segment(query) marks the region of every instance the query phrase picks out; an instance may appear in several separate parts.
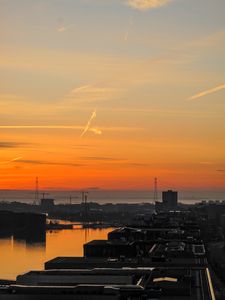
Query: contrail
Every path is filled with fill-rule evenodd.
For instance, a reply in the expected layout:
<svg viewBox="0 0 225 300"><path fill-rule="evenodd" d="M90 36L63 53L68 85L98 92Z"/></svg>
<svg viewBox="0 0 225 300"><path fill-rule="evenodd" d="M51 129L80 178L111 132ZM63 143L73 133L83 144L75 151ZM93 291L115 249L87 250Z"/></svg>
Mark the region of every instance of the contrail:
<svg viewBox="0 0 225 300"><path fill-rule="evenodd" d="M55 129L82 130L84 131L84 126L66 125L0 125L0 129L14 129L18 130L23 129ZM138 127L103 127L104 131L108 131L110 132L117 131L121 132L122 131L137 131L144 130L144 128ZM102 134L102 132L100 129L92 127L90 127L85 131L90 131L97 134Z"/></svg>
<svg viewBox="0 0 225 300"><path fill-rule="evenodd" d="M127 30L124 37L124 41L127 42L129 37L129 33L133 24L133 14L130 14L129 19Z"/></svg>
<svg viewBox="0 0 225 300"><path fill-rule="evenodd" d="M83 128L82 126L66 125L0 125L0 129L75 129L79 130Z"/></svg>
<svg viewBox="0 0 225 300"><path fill-rule="evenodd" d="M12 162L17 161L23 158L24 157L18 157L11 159L12 160L4 161L0 162L0 164L7 164Z"/></svg>
<svg viewBox="0 0 225 300"><path fill-rule="evenodd" d="M89 130L91 123L94 118L96 118L97 114L96 116L96 109L95 109L92 114L88 122L87 123L87 124L80 136L81 137L83 137L85 133Z"/></svg>
<svg viewBox="0 0 225 300"><path fill-rule="evenodd" d="M89 128L89 132L90 131L96 134L101 135L102 133L102 131L100 129L96 128Z"/></svg>
<svg viewBox="0 0 225 300"><path fill-rule="evenodd" d="M96 109L92 114L92 115L85 128L85 130L83 126L67 125L0 125L0 129L56 129L79 130L83 130L81 137L88 131L90 131L101 136L102 132L100 129L96 128L92 128L90 127L92 119L96 117Z"/></svg>
<svg viewBox="0 0 225 300"><path fill-rule="evenodd" d="M74 93L79 92L83 90L87 89L93 86L94 85L89 85L91 84L87 85L84 85L76 88L71 91Z"/></svg>
<svg viewBox="0 0 225 300"><path fill-rule="evenodd" d="M14 158L10 161L12 162L17 161L23 158L24 157L17 157L15 158Z"/></svg>
<svg viewBox="0 0 225 300"><path fill-rule="evenodd" d="M225 89L225 84L223 84L221 85L208 90L203 91L194 95L187 99L191 100L194 100L205 96L216 92L220 90Z"/></svg>

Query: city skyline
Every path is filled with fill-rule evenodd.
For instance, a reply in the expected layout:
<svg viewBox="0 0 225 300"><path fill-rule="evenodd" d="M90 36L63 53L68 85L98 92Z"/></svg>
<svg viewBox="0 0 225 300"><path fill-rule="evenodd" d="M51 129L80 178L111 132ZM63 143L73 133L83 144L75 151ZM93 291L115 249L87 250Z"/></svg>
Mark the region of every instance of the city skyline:
<svg viewBox="0 0 225 300"><path fill-rule="evenodd" d="M53 0L40 1L28 0L15 1L9 0L0 0L1 27L0 90L0 167L1 189L33 189L36 176L40 178L44 188L67 189L94 187L102 189L146 189L153 184L153 177L159 178L162 186L182 190L223 190L225 185L224 123L225 109L224 101L225 89L225 76L224 62L225 38L224 1L220 0L187 0Z"/></svg>

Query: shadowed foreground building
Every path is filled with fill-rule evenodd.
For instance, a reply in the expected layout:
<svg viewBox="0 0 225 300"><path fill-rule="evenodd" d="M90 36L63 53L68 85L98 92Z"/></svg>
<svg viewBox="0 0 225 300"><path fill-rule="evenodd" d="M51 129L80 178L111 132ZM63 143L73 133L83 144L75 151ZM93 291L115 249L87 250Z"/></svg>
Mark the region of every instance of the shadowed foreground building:
<svg viewBox="0 0 225 300"><path fill-rule="evenodd" d="M31 243L41 242L45 242L46 228L46 215L44 214L31 213L27 213L7 211L0 211L0 236L3 237L13 236L15 239L19 239L26 240L26 242Z"/></svg>
<svg viewBox="0 0 225 300"><path fill-rule="evenodd" d="M60 270L32 271L23 275L18 276L16 283L10 286L10 291L12 294L10 298L3 294L0 296L2 300L11 299L39 299L36 297L47 297L47 299L60 299L60 295L64 299L144 299L154 299L171 300L175 299L210 300L214 299L213 294L213 290L208 269L202 268L196 268L192 269L188 268L140 268L108 268Z"/></svg>
<svg viewBox="0 0 225 300"><path fill-rule="evenodd" d="M57 257L45 263L45 271L32 271L18 276L15 282L0 288L0 299L4 300L11 299L19 300L44 298L51 299L90 299L97 300L101 299L142 300L152 299L171 300L215 300L214 292L212 284L204 245L201 239L200 229L190 212L182 212L175 211L156 214L152 217L149 227L127 227L115 229L108 234L108 240L95 240L84 245L84 257Z"/></svg>

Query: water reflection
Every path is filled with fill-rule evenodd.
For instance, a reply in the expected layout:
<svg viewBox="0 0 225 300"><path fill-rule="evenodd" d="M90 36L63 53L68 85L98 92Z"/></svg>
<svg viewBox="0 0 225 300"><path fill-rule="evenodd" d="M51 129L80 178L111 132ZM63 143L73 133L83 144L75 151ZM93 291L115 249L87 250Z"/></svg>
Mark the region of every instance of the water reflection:
<svg viewBox="0 0 225 300"><path fill-rule="evenodd" d="M1 232L0 235L0 246L1 244L1 240L4 239L9 239L13 241L15 240L16 241L27 244L28 245L34 245L32 246L39 245L39 244L45 246L46 240L46 233L47 232L43 231L39 233L35 233L35 235L29 233L22 231L24 232L13 232L15 233L7 232Z"/></svg>
<svg viewBox="0 0 225 300"><path fill-rule="evenodd" d="M84 229L85 235L85 243L88 241L89 229L90 228L86 228Z"/></svg>
<svg viewBox="0 0 225 300"><path fill-rule="evenodd" d="M25 240L19 239L21 240L16 240L15 238L11 237L9 238L0 239L0 250L1 254L0 259L0 263L1 267L0 272L0 278L7 279L14 279L19 272L23 272L29 269L29 267L32 269L41 268L39 267L45 259L45 254L46 250L45 243L30 243Z"/></svg>
<svg viewBox="0 0 225 300"><path fill-rule="evenodd" d="M57 256L83 256L83 244L91 240L98 239L106 239L108 232L112 230L112 228L102 229L91 229L85 228L85 229L77 227L76 229L68 230L62 230L46 231L46 238L41 237L41 239L32 239L28 238L24 239L11 236L4 236L0 237L0 278L7 279L14 279L17 275L32 269L43 269L44 262Z"/></svg>

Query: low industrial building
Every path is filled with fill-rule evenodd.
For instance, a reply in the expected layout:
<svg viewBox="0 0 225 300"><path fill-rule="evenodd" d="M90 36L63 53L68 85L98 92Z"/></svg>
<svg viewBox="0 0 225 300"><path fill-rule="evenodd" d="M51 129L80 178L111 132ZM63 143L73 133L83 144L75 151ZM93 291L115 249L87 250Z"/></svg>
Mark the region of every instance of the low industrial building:
<svg viewBox="0 0 225 300"><path fill-rule="evenodd" d="M172 257L168 258L164 256L151 256L149 257L141 257L127 258L123 257L117 258L95 257L57 257L45 263L45 270L58 269L82 269L105 268L125 268L152 267L152 268L160 266L163 267L183 267L187 268L192 267L207 267L208 263L206 257L201 257L197 258L191 257L183 258L185 257Z"/></svg>
<svg viewBox="0 0 225 300"><path fill-rule="evenodd" d="M48 297L48 299L58 299L58 297L63 295L63 299L71 299L75 297L75 299L125 299L123 300L134 299L138 300L145 299L178 300L178 299L193 300L214 300L215 298L212 286L209 272L207 268L142 268L122 268L118 269L108 268L101 268L85 270L76 269L68 270L32 271L17 277L16 283L11 285L1 296L1 300L12 299L39 299L36 297ZM7 299L7 292L12 294Z"/></svg>

